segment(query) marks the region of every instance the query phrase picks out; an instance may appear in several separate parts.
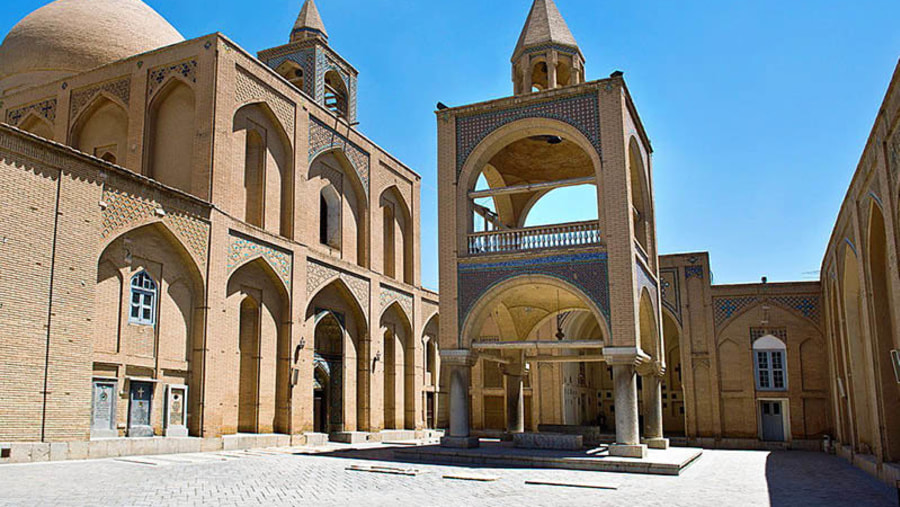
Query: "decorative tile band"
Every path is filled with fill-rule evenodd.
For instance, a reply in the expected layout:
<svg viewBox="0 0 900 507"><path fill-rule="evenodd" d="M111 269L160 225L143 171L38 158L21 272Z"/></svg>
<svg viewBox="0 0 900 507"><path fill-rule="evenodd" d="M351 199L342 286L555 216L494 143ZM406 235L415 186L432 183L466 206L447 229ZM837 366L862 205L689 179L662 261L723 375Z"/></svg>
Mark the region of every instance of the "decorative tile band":
<svg viewBox="0 0 900 507"><path fill-rule="evenodd" d="M546 275L566 282L577 288L589 299L594 302L609 322L610 315L609 290L607 256L606 252L589 252L576 254L512 260L503 262L468 264L459 264L458 271L459 290L458 319L461 327L464 323L476 301L494 286L519 276Z"/></svg>
<svg viewBox="0 0 900 507"><path fill-rule="evenodd" d="M678 272L678 268L664 268L660 270L660 293L663 305L671 311L680 322L681 320L681 311L680 292Z"/></svg>
<svg viewBox="0 0 900 507"><path fill-rule="evenodd" d="M685 266L684 270L685 270L685 279L697 278L702 280L704 277L704 273L703 266Z"/></svg>
<svg viewBox="0 0 900 507"><path fill-rule="evenodd" d="M395 301L399 303L401 307L406 312L407 316L411 323L413 322L413 296L407 293L386 285L381 285L381 290L379 294L379 299L382 312Z"/></svg>
<svg viewBox="0 0 900 507"><path fill-rule="evenodd" d="M238 106L254 102L262 102L268 105L282 125L288 139L293 144L295 124L296 105L266 84L242 68L238 66L235 87L235 100Z"/></svg>
<svg viewBox="0 0 900 507"><path fill-rule="evenodd" d="M457 149L457 177L471 154L480 142L491 133L501 127L518 120L529 118L550 118L570 124L586 136L598 153L602 152L599 125L599 98L594 94L585 94L577 96L506 109L459 117L456 125Z"/></svg>
<svg viewBox="0 0 900 507"><path fill-rule="evenodd" d="M266 260L289 289L291 285L292 263L292 254L272 246L243 235L231 230L231 239L228 249L227 256L228 260L227 267L229 274L247 261L258 257Z"/></svg>
<svg viewBox="0 0 900 507"><path fill-rule="evenodd" d="M333 149L339 149L344 152L356 171L367 194L369 189L370 157L369 153L313 116L310 116L309 133L309 159L310 163L320 154Z"/></svg>
<svg viewBox="0 0 900 507"><path fill-rule="evenodd" d="M120 100L124 106L128 106L130 101L131 81L129 77L113 81L91 87L73 91L71 96L70 105L70 119L74 120L81 111L92 102L95 97L102 93L108 94Z"/></svg>
<svg viewBox="0 0 900 507"><path fill-rule="evenodd" d="M187 82L192 84L196 83L198 66L197 61L192 59L154 69L149 72L148 89L148 100L153 97L165 82L172 76L180 76Z"/></svg>
<svg viewBox="0 0 900 507"><path fill-rule="evenodd" d="M297 64L303 72L303 91L310 96L315 96L315 91L314 87L315 81L315 48L299 49L296 52L275 57L266 62L269 67L276 71L285 61L290 61Z"/></svg>
<svg viewBox="0 0 900 507"><path fill-rule="evenodd" d="M53 125L56 118L57 98L52 98L18 108L7 111L6 123L16 127L23 118L32 112L38 116L45 119Z"/></svg>
<svg viewBox="0 0 900 507"><path fill-rule="evenodd" d="M794 312L819 324L821 316L819 300L819 295L777 295L768 297L750 296L742 296L715 298L713 302L716 327L720 326L734 316L741 313L752 305L770 302Z"/></svg>
<svg viewBox="0 0 900 507"><path fill-rule="evenodd" d="M323 287L325 283L336 278L341 280L348 288L357 301L366 316L369 316L369 303L370 281L351 273L343 271L329 265L320 262L314 259L309 259L307 263L307 297L311 298L313 295Z"/></svg>
<svg viewBox="0 0 900 507"><path fill-rule="evenodd" d="M800 313L805 317L818 323L821 319L820 298L818 295L790 295L786 296L774 296L770 297L771 301Z"/></svg>

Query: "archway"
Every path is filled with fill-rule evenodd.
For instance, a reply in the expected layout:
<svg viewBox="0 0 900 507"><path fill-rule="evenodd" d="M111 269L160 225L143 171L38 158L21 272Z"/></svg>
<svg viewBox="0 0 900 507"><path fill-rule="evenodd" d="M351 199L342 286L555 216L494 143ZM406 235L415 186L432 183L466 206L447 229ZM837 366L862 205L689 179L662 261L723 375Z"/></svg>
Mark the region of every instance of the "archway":
<svg viewBox="0 0 900 507"><path fill-rule="evenodd" d="M314 424L316 432L329 433L342 431L343 413L343 387L341 383L342 378L340 374L334 375L330 372L341 372L343 368L344 346L345 333L341 315L328 311L322 311L316 318L314 337L315 344L314 369Z"/></svg>
<svg viewBox="0 0 900 507"><path fill-rule="evenodd" d="M205 288L201 271L184 246L162 222L155 222L123 233L106 244L98 259L94 309L92 317L93 329L92 362L95 376L107 379L117 377L128 368L139 369L160 382L149 385L152 390L149 413L154 433L200 436L202 425L201 403L203 388L201 380L205 361L203 335ZM189 386L182 405L187 409L186 417L174 422L163 417L167 401L162 387L166 384ZM111 436L105 431L111 431L117 436L117 422L129 423L129 403L119 403L115 413L107 414L107 428L92 426L98 436ZM129 380L125 377L119 389L127 392Z"/></svg>
<svg viewBox="0 0 900 507"><path fill-rule="evenodd" d="M321 426L330 433L368 430L370 426L370 415L367 411L372 368L369 352L369 339L366 315L350 289L341 279L336 278L319 289L310 300L306 310L306 327L315 338L316 363L328 369L328 386L322 386L322 403L328 403L327 427ZM315 405L308 408L313 412L311 420L315 421ZM314 385L312 394L314 399L316 395ZM311 371L307 375L316 375Z"/></svg>
<svg viewBox="0 0 900 507"><path fill-rule="evenodd" d="M652 228L652 203L643 153L636 138L632 137L629 142L628 155L628 161L630 178L632 211L632 219L635 238L646 254L651 254L653 233Z"/></svg>
<svg viewBox="0 0 900 507"><path fill-rule="evenodd" d="M122 106L102 95L94 100L81 114L75 122L72 130L71 141L72 146L78 150L116 164L124 166L127 152L128 122L128 114Z"/></svg>
<svg viewBox="0 0 900 507"><path fill-rule="evenodd" d="M313 220L307 220L307 234L311 237L319 238L318 246L326 253L362 267L368 267L369 260L367 234L368 210L366 190L363 186L356 171L344 152L338 149L333 149L317 156L311 163L307 177L308 202L318 202L318 211Z"/></svg>
<svg viewBox="0 0 900 507"><path fill-rule="evenodd" d="M349 109L348 92L347 87L341 75L336 71L332 70L325 73L324 81L325 93L325 105L331 112L340 117L347 117Z"/></svg>
<svg viewBox="0 0 900 507"><path fill-rule="evenodd" d="M152 100L149 109L149 118L145 144L147 156L145 174L164 184L191 194L195 184L193 171L193 155L196 135L195 98L193 88L175 77L169 81Z"/></svg>
<svg viewBox="0 0 900 507"><path fill-rule="evenodd" d="M52 126L45 120L34 114L29 114L18 126L19 129L33 134L48 140L53 140L54 136Z"/></svg>
<svg viewBox="0 0 900 507"><path fill-rule="evenodd" d="M379 201L382 208L383 228L383 248L384 270L385 275L410 284L414 283L412 219L408 205L396 186L391 186L382 193Z"/></svg>
<svg viewBox="0 0 900 507"><path fill-rule="evenodd" d="M684 437L686 428L685 399L682 376L681 346L681 330L677 322L668 312L663 311L663 321L664 341L666 349L666 370L663 383L663 424L667 434Z"/></svg>
<svg viewBox="0 0 900 507"><path fill-rule="evenodd" d="M843 331L842 318L838 301L838 287L836 282L832 280L830 287L830 310L832 333L833 338L831 342L833 348L831 352L833 359L833 363L837 376L834 388L837 405L836 409L838 415L837 419L839 423L839 441L849 444L853 441L852 423L849 414L851 412L850 401L847 391L849 388L846 361L846 336Z"/></svg>
<svg viewBox="0 0 900 507"><path fill-rule="evenodd" d="M415 429L416 415L415 411L417 386L415 370L415 345L412 335L412 328L408 317L398 303L394 302L383 312L380 322L383 339L384 385L384 429Z"/></svg>
<svg viewBox="0 0 900 507"><path fill-rule="evenodd" d="M900 387L895 376L891 353L894 348L893 309L889 280L890 267L886 251L887 243L885 221L880 207L872 202L869 223L868 249L869 259L868 266L872 289L873 330L875 335L874 346L878 360L876 366L880 379L882 403L881 411L882 421L885 461L900 461Z"/></svg>
<svg viewBox="0 0 900 507"><path fill-rule="evenodd" d="M290 397L289 371L291 358L290 343L290 329L287 323L290 308L289 297L283 284L273 270L265 260L258 258L237 269L228 280L225 318L231 334L230 344L235 352L235 371L239 372L233 392L238 393L234 405L233 420L238 431L250 433L290 433L289 401Z"/></svg>
<svg viewBox="0 0 900 507"><path fill-rule="evenodd" d="M442 402L441 397L442 390L441 381L439 339L439 314L434 314L425 324L423 334L423 384L424 394L423 402L424 410L423 419L427 428L433 429L437 427Z"/></svg>
<svg viewBox="0 0 900 507"><path fill-rule="evenodd" d="M871 362L865 349L867 335L862 325L863 305L863 296L860 283L860 267L856 254L848 243L844 248L842 287L844 319L848 344L850 364L848 379L851 396L852 411L855 415L856 429L856 451L867 455L874 452L872 405L869 395L871 384L866 368Z"/></svg>

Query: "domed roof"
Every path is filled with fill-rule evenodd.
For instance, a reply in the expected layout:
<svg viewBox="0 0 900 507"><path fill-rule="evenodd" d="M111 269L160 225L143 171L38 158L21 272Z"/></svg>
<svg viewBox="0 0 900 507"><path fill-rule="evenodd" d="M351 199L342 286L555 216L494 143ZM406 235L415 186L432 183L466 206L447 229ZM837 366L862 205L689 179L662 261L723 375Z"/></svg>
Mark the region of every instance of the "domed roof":
<svg viewBox="0 0 900 507"><path fill-rule="evenodd" d="M184 40L180 33L155 11L140 0L57 0L34 11L13 27L0 46L0 90L36 85L75 74Z"/></svg>

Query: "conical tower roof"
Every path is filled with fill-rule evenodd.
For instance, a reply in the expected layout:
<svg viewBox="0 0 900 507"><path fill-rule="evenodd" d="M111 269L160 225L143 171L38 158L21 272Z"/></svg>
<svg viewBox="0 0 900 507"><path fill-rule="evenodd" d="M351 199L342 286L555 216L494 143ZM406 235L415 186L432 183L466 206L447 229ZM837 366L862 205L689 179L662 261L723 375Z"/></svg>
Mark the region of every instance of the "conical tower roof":
<svg viewBox="0 0 900 507"><path fill-rule="evenodd" d="M543 44L553 43L571 47L580 50L575 39L553 0L535 0L520 36L514 52L513 58L519 55L521 51L527 48Z"/></svg>
<svg viewBox="0 0 900 507"><path fill-rule="evenodd" d="M329 37L314 0L306 0L299 14L292 31L292 39L320 35L326 38Z"/></svg>

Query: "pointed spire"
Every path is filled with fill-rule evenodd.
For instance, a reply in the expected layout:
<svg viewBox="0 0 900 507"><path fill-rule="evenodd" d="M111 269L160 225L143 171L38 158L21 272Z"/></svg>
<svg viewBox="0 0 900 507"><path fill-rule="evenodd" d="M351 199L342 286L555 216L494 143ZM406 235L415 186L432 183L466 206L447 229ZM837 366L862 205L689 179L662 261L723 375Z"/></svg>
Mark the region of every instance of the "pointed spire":
<svg viewBox="0 0 900 507"><path fill-rule="evenodd" d="M291 42L306 38L322 37L327 40L328 35L314 0L305 0L301 10L292 30L291 37Z"/></svg>
<svg viewBox="0 0 900 507"><path fill-rule="evenodd" d="M554 43L578 49L578 45L553 0L534 0L534 2L523 29L514 52L514 59L525 48L547 43Z"/></svg>

